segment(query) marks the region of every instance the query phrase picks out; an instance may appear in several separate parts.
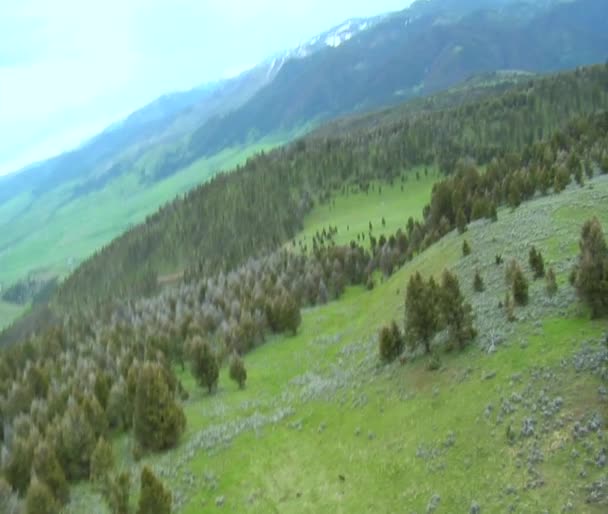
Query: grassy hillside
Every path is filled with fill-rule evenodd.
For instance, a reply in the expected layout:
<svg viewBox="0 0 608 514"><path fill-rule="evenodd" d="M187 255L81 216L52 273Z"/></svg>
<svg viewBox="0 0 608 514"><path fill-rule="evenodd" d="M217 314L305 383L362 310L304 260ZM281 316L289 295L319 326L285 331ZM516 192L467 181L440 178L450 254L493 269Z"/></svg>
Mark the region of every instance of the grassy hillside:
<svg viewBox="0 0 608 514"><path fill-rule="evenodd" d="M378 182L366 194L360 191L350 192L346 195L338 195L328 203L320 204L304 218L304 229L294 237L296 241L311 246L312 239L316 234L333 227L339 231L333 239L337 245L347 245L359 235L368 234L370 221L375 233L389 235L404 227L409 217L419 217L430 196L433 184L440 176L437 169L420 167L407 172L403 180L391 185Z"/></svg>
<svg viewBox="0 0 608 514"><path fill-rule="evenodd" d="M497 222L474 222L463 236L452 232L371 291L351 287L339 301L306 310L296 337L276 336L246 357L249 381L245 390L239 391L223 369L217 394L210 397L195 385L188 372L177 372L191 395L185 406L188 430L177 450L135 464L130 455L130 442L125 436L114 441L121 465L132 470L149 463L172 488L176 513L221 512L370 512L473 512L476 504L484 511L605 513L607 497L603 432L606 428L605 388L599 378L607 353L601 342L608 329L606 321L591 322L566 279L575 255L581 224L593 213L608 227L608 177L600 176L583 187L571 186L561 195L537 198L514 210L500 208ZM376 336L380 326L393 319L403 323L403 299L407 278L416 271L438 276L446 266L457 273L468 300L473 304L479 335L474 345L463 353L441 354L441 370L428 371L426 358L384 366L378 360ZM517 322L509 323L498 303L504 296L504 266L495 265L495 254L519 259L530 278L526 255L534 243L558 274L559 292L554 298L546 297L543 280L532 282L530 306L516 309ZM381 194L356 198L360 208L354 211L346 198L331 208L319 207L308 216L307 229L319 226L365 225L382 201L402 219L426 192L412 188L395 203L396 191L385 188ZM78 486L66 513L106 512L89 486ZM487 285L484 293L472 293L473 273L479 270ZM460 248L465 237L474 251L464 258Z"/></svg>
<svg viewBox="0 0 608 514"><path fill-rule="evenodd" d="M129 228L144 221L146 217L167 201L208 180L221 170L233 168L255 153L272 148L284 141L279 138L266 140L248 147L228 149L211 158L199 160L178 173L151 185L141 181L136 173L124 175L97 191L73 198L72 193L75 183L71 182L47 195L36 199L29 194L24 194L0 206L0 282L6 287L30 274L65 275L74 269L85 259ZM0 328L9 323L23 309L5 302L0 310Z"/></svg>

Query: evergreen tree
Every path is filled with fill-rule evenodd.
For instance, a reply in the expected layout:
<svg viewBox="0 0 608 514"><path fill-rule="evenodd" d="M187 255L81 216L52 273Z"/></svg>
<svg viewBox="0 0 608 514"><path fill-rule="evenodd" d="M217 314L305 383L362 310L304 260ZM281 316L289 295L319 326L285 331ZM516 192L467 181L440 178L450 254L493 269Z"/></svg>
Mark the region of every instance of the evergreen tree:
<svg viewBox="0 0 608 514"><path fill-rule="evenodd" d="M555 272L554 272L553 268L549 268L546 274L546 291L549 296L554 296L558 289Z"/></svg>
<svg viewBox="0 0 608 514"><path fill-rule="evenodd" d="M97 398L96 394L86 394L82 402L82 408L90 426L93 430L96 439L107 434L108 424L106 413Z"/></svg>
<svg viewBox="0 0 608 514"><path fill-rule="evenodd" d="M131 483L131 477L126 471L116 476L108 478L107 484L104 490L104 497L105 497L112 514L129 514L129 498Z"/></svg>
<svg viewBox="0 0 608 514"><path fill-rule="evenodd" d="M219 366L217 358L210 345L207 341L203 341L200 337L196 337L191 344L192 368L192 373L198 383L202 387L207 387L209 394L216 388L219 376Z"/></svg>
<svg viewBox="0 0 608 514"><path fill-rule="evenodd" d="M456 222L457 228L459 233L462 234L467 230L467 221L466 216L463 209L461 207L458 211L456 218Z"/></svg>
<svg viewBox="0 0 608 514"><path fill-rule="evenodd" d="M473 289L477 292L483 292L485 288L484 282L478 270L476 270L473 283Z"/></svg>
<svg viewBox="0 0 608 514"><path fill-rule="evenodd" d="M442 278L442 284L440 292L440 303L441 315L449 333L451 344L455 344L461 349L476 336L476 331L473 326L472 315L472 309L470 304L466 303L459 286L459 282L457 276L445 269Z"/></svg>
<svg viewBox="0 0 608 514"><path fill-rule="evenodd" d="M110 472L114 466L114 457L112 447L103 437L100 437L91 458L90 477L91 481L99 484L106 485Z"/></svg>
<svg viewBox="0 0 608 514"><path fill-rule="evenodd" d="M171 514L172 497L170 491L166 489L160 481L148 467L144 467L141 473L141 481L140 496L138 506L137 514Z"/></svg>
<svg viewBox="0 0 608 514"><path fill-rule="evenodd" d="M438 288L432 276L427 284L417 271L415 274L410 277L406 293L405 309L406 331L409 342L413 347L422 344L426 353L430 353L431 348L430 344L433 337L438 330L440 321L438 307Z"/></svg>
<svg viewBox="0 0 608 514"><path fill-rule="evenodd" d="M528 292L528 281L525 276L522 270L518 265L515 269L513 274L512 283L512 292L513 298L516 304L522 306L527 304L529 299Z"/></svg>
<svg viewBox="0 0 608 514"><path fill-rule="evenodd" d="M42 482L47 485L49 489L53 494L58 503L63 504L67 502L69 495L69 487L63 470L60 465L54 450L50 445L45 442L40 442L37 447L34 454L33 465L33 471L36 477Z"/></svg>
<svg viewBox="0 0 608 514"><path fill-rule="evenodd" d="M100 370L96 375L95 379L94 390L95 395L99 403L104 411L107 407L111 387L111 383L110 379L106 373Z"/></svg>
<svg viewBox="0 0 608 514"><path fill-rule="evenodd" d="M176 401L165 380L163 371L161 366L155 363L148 362L143 365L139 373L135 400L134 421L134 434L139 447L144 450L161 451L175 446L185 427L185 418L182 408Z"/></svg>
<svg viewBox="0 0 608 514"><path fill-rule="evenodd" d="M608 314L608 249L602 228L598 219L594 217L583 225L581 233L580 248L580 253L575 270L575 285L579 298L588 304L593 318L601 317Z"/></svg>
<svg viewBox="0 0 608 514"><path fill-rule="evenodd" d="M60 508L48 486L34 477L29 486L25 500L25 514L59 514Z"/></svg>
<svg viewBox="0 0 608 514"><path fill-rule="evenodd" d="M238 385L240 389L244 388L247 377L247 373L244 362L240 356L236 354L234 354L231 359L229 373L230 371L230 378L235 381Z"/></svg>
<svg viewBox="0 0 608 514"><path fill-rule="evenodd" d="M59 460L69 480L80 480L88 477L90 468L90 459L96 443L95 435L81 406L77 404L74 400L71 400L58 428L57 439L55 442L55 446Z"/></svg>
<svg viewBox="0 0 608 514"><path fill-rule="evenodd" d="M284 321L283 324L286 330L290 331L291 333L295 335L301 323L301 316L300 307L295 297L291 294L285 294L282 300L283 306L282 304L283 317Z"/></svg>
<svg viewBox="0 0 608 514"><path fill-rule="evenodd" d="M535 279L543 278L545 276L544 261L541 252L537 250L533 245L529 252L529 264L533 272L533 275Z"/></svg>
<svg viewBox="0 0 608 514"><path fill-rule="evenodd" d="M34 449L33 443L30 438L25 438L17 435L13 440L8 457L3 464L3 469L5 477L13 489L22 496L26 493L29 484L33 459Z"/></svg>
<svg viewBox="0 0 608 514"><path fill-rule="evenodd" d="M4 514L20 514L21 512L18 495L13 491L9 484L4 478L0 476L0 512Z"/></svg>
<svg viewBox="0 0 608 514"><path fill-rule="evenodd" d="M393 320L390 325L382 327L379 334L379 350L380 356L385 362L390 362L400 355L403 350L404 343L402 335L396 323Z"/></svg>
<svg viewBox="0 0 608 514"><path fill-rule="evenodd" d="M463 242L462 248L462 252L463 256L467 256L470 255L471 251L471 248L467 240L465 239Z"/></svg>

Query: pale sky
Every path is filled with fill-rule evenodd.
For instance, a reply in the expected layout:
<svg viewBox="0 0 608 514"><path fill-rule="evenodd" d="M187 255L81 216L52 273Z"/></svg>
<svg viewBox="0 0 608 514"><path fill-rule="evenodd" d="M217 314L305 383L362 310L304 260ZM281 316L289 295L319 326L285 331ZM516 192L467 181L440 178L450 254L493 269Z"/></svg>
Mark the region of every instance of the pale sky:
<svg viewBox="0 0 608 514"><path fill-rule="evenodd" d="M279 51L291 48L350 17L367 16L404 9L412 0L306 0L293 2L279 0L0 0L0 175L16 170L28 164L72 148L109 125L164 93L191 88L212 80L237 74Z"/></svg>

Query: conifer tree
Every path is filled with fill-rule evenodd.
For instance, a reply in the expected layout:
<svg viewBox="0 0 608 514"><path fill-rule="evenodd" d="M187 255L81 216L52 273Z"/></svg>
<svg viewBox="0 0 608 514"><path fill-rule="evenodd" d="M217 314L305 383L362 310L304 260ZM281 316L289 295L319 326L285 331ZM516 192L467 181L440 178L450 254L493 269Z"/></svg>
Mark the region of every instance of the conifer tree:
<svg viewBox="0 0 608 514"><path fill-rule="evenodd" d="M439 327L438 294L438 288L432 276L429 281L425 282L420 273L417 272L410 277L406 293L405 309L406 327L406 331L410 345L415 347L419 344L422 344L426 353L430 353L431 348L430 344Z"/></svg>
<svg viewBox="0 0 608 514"><path fill-rule="evenodd" d="M217 358L210 345L207 341L203 341L200 337L196 337L191 344L192 368L192 373L200 386L207 388L211 394L217 385L219 374L219 366Z"/></svg>
<svg viewBox="0 0 608 514"><path fill-rule="evenodd" d="M525 276L521 268L518 265L515 270L513 275L512 290L513 298L516 304L522 306L527 304L529 299L528 290L528 281Z"/></svg>
<svg viewBox="0 0 608 514"><path fill-rule="evenodd" d="M59 510L59 506L54 497L49 487L34 476L29 486L25 500L25 514L58 514Z"/></svg>
<svg viewBox="0 0 608 514"><path fill-rule="evenodd" d="M26 493L30 481L30 477L33 459L34 449L33 441L29 438L25 438L17 435L13 440L7 460L3 464L5 477L13 489L22 496Z"/></svg>
<svg viewBox="0 0 608 514"><path fill-rule="evenodd" d="M166 382L161 366L155 363L148 362L143 365L139 373L135 400L134 423L134 435L139 446L143 450L161 451L175 446L185 427L185 417L181 406L177 403Z"/></svg>
<svg viewBox="0 0 608 514"><path fill-rule="evenodd" d="M112 447L103 437L100 437L91 458L90 476L90 480L95 483L105 485L109 477L110 472L114 466L114 457Z"/></svg>
<svg viewBox="0 0 608 514"><path fill-rule="evenodd" d="M478 270L476 270L473 283L473 289L477 292L483 292L485 288L484 282Z"/></svg>
<svg viewBox="0 0 608 514"><path fill-rule="evenodd" d="M442 276L442 283L439 297L441 313L444 323L448 330L450 338L452 344L456 344L461 349L476 336L476 331L473 326L472 313L472 309L470 304L466 303L459 286L459 282L457 276L446 269Z"/></svg>
<svg viewBox="0 0 608 514"><path fill-rule="evenodd" d="M467 256L470 255L471 251L471 248L467 240L464 240L463 243L462 248L462 252L463 256Z"/></svg>
<svg viewBox="0 0 608 514"><path fill-rule="evenodd" d="M68 480L77 480L89 477L90 462L90 458L95 447L95 435L81 406L77 404L74 400L71 400L58 428L57 439L54 443L57 453L57 455Z"/></svg>
<svg viewBox="0 0 608 514"><path fill-rule="evenodd" d="M456 222L457 228L459 233L462 234L467 230L467 221L466 216L463 209L461 208L460 208L456 216Z"/></svg>
<svg viewBox="0 0 608 514"><path fill-rule="evenodd" d="M131 477L127 472L123 472L116 476L109 477L106 487L104 489L104 497L105 497L112 514L129 514L129 497L131 485Z"/></svg>
<svg viewBox="0 0 608 514"><path fill-rule="evenodd" d="M10 485L4 478L0 476L0 512L4 514L20 514L21 510L18 496L12 489Z"/></svg>
<svg viewBox="0 0 608 514"><path fill-rule="evenodd" d="M543 278L545 276L544 261L541 252L537 250L533 245L529 252L529 265L533 271L533 275L535 279Z"/></svg>
<svg viewBox="0 0 608 514"><path fill-rule="evenodd" d="M138 506L137 514L171 514L172 497L170 491L166 489L162 483L148 467L144 467L141 473L141 481L140 496Z"/></svg>
<svg viewBox="0 0 608 514"><path fill-rule="evenodd" d="M549 268L546 274L546 291L549 296L554 296L558 289L555 272L554 272L553 268Z"/></svg>
<svg viewBox="0 0 608 514"><path fill-rule="evenodd" d="M291 294L288 293L283 296L282 302L283 320L283 326L294 335L297 333L297 330L301 323L301 316L300 307L295 297Z"/></svg>
<svg viewBox="0 0 608 514"><path fill-rule="evenodd" d="M238 385L240 389L244 388L247 377L247 373L244 362L240 356L236 354L234 354L231 359L229 373L230 371L230 378L235 381Z"/></svg>
<svg viewBox="0 0 608 514"><path fill-rule="evenodd" d="M32 469L36 477L47 486L54 496L58 503L63 504L67 502L69 495L69 487L63 470L52 447L47 442L40 442L35 450Z"/></svg>
<svg viewBox="0 0 608 514"><path fill-rule="evenodd" d="M574 282L579 298L588 304L593 318L601 317L608 314L608 248L601 225L598 219L595 217L585 222L582 228L579 246L580 252L577 264L574 271Z"/></svg>
<svg viewBox="0 0 608 514"><path fill-rule="evenodd" d="M403 350L404 343L402 335L396 323L393 320L390 325L382 327L379 334L379 350L380 356L384 361L389 362L393 361Z"/></svg>

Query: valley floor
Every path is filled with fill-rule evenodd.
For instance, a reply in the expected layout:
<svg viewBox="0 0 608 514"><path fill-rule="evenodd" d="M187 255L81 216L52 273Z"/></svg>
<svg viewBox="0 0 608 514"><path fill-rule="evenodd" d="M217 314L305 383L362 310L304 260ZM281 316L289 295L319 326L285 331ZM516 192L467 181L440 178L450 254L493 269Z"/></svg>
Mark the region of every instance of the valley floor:
<svg viewBox="0 0 608 514"><path fill-rule="evenodd" d="M571 185L562 195L539 198L514 210L500 209L498 222L475 222L463 236L453 232L385 280L379 277L373 291L350 287L339 301L303 311L303 322L296 337L274 337L245 358L248 376L247 388L240 392L223 369L217 394L210 396L197 387L187 371L179 375L191 395L185 406L188 426L180 446L172 452L146 460L173 490L175 513L190 514L203 512L248 513L338 513L441 512L606 513L608 492L608 442L605 436L608 394L598 375L605 372L608 348L601 342L608 330L606 321L592 322L566 280L578 250L580 227L593 214L608 228L608 176L601 176L581 188ZM468 300L473 304L479 337L464 353L441 353L442 365L438 371L428 371L426 358L384 366L378 360L376 334L383 324L394 319L402 325L404 296L408 276L416 271L439 276L445 267L457 272ZM517 257L529 276L528 251L532 243L544 253L546 266L555 267L560 291L551 299L546 294L544 280L530 282L530 306L516 309L517 322L509 323L498 304L505 296L504 266L495 265L495 255L501 254L506 262ZM104 513L103 502L87 484L75 487L66 513ZM340 204L326 224L366 224L377 197L370 195L369 204L340 218ZM129 439L125 436L115 442L124 467L139 468L144 462L132 463ZM477 269L485 280L485 292L474 294L472 284ZM468 239L473 253L462 258L462 239ZM408 211L405 201L396 200L388 206Z"/></svg>

